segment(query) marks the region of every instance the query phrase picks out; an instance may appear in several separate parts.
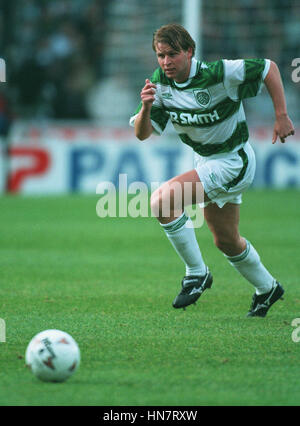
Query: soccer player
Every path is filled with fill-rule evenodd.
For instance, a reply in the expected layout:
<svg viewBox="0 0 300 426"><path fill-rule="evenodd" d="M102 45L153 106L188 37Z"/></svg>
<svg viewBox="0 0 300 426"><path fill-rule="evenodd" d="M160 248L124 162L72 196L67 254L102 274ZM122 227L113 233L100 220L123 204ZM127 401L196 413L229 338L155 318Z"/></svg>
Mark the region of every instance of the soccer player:
<svg viewBox="0 0 300 426"><path fill-rule="evenodd" d="M190 199L190 204L200 203L204 210L204 217L213 236L215 245L222 251L232 266L254 286L255 290L248 316L264 317L272 305L283 296L284 290L281 285L263 265L257 252L251 243L239 234L239 217L242 194L249 186L253 180L255 172L255 157L254 152L248 140L249 136L242 101L259 93L262 83L266 86L273 102L275 113L275 120L272 144L279 138L283 144L288 136L294 134L294 128L287 112L285 96L280 73L276 64L269 59L219 60L213 62L197 61L194 57L195 43L188 32L179 24L169 24L161 27L153 35L152 46L157 58L159 66L154 72L151 79L147 79L141 93L141 102L134 114L130 119L130 125L134 126L136 137L140 140L145 140L154 132L161 135L170 119L182 142L193 148L195 157L195 168L173 178L154 191L151 197L151 206L172 245L185 264L186 269L180 292L173 302L173 308L183 308L197 301L205 289L211 287L213 278L202 256L191 221L184 209L187 204L186 199ZM189 197L185 196L186 187L193 189ZM169 209L169 215L163 214L167 202Z"/></svg>

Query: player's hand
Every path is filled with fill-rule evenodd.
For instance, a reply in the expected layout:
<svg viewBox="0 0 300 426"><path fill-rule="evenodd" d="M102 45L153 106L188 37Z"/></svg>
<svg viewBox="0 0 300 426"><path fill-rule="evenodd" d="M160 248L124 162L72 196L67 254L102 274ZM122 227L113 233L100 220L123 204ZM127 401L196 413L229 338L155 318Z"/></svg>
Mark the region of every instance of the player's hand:
<svg viewBox="0 0 300 426"><path fill-rule="evenodd" d="M286 138L291 135L294 135L295 133L294 127L292 122L288 116L289 115L285 114L277 117L274 126L272 142L273 145L276 141L279 136L281 142L284 143Z"/></svg>
<svg viewBox="0 0 300 426"><path fill-rule="evenodd" d="M144 105L149 106L151 107L155 99L156 85L152 83L150 83L152 82L148 79L145 80L145 85L141 91L141 99Z"/></svg>

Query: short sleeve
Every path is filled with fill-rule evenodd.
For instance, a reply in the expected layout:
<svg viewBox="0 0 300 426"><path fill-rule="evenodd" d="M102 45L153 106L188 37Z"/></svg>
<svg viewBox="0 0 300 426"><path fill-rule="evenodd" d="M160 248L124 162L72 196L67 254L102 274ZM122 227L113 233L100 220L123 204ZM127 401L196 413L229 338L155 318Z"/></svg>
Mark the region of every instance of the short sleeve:
<svg viewBox="0 0 300 426"><path fill-rule="evenodd" d="M256 96L260 92L263 81L270 67L270 60L266 59L239 59L237 60L223 60L224 68L224 85L229 97L234 100L237 101Z"/></svg>

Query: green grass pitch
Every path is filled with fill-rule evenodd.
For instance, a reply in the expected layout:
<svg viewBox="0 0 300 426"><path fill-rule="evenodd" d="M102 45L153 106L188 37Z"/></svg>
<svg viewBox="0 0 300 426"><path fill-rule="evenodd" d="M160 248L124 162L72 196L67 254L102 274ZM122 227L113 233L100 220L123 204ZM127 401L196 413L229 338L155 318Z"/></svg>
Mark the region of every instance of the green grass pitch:
<svg viewBox="0 0 300 426"><path fill-rule="evenodd" d="M251 190L245 194L241 210L241 233L250 240L259 252L264 263L286 289L285 300L276 302L266 318L245 318L254 289L227 262L223 255L214 247L211 235L206 225L196 231L202 253L214 276L213 288L205 292L195 306L188 307L186 311L172 309L171 302L180 289L184 268L155 218L99 218L96 214L97 196L37 197L1 196L0 202L0 316L6 322L6 342L0 343L0 405L80 405L116 406L249 405L300 405L300 343L292 341L292 319L300 317L299 206L299 191L265 191ZM24 354L27 344L36 333L48 328L58 328L71 334L79 344L82 356L80 369L65 383L42 383L25 366Z"/></svg>

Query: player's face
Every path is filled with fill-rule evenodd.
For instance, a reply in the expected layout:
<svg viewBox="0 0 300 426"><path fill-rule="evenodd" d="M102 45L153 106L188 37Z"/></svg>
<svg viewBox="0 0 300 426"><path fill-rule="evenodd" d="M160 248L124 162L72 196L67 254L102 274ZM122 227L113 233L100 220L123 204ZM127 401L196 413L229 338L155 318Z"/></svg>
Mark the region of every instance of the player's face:
<svg viewBox="0 0 300 426"><path fill-rule="evenodd" d="M180 83L184 82L188 79L190 70L192 53L192 49L190 48L186 51L180 50L179 52L173 49L172 47L165 43L156 43L156 53L159 65L165 73L167 77L173 79L177 82Z"/></svg>

